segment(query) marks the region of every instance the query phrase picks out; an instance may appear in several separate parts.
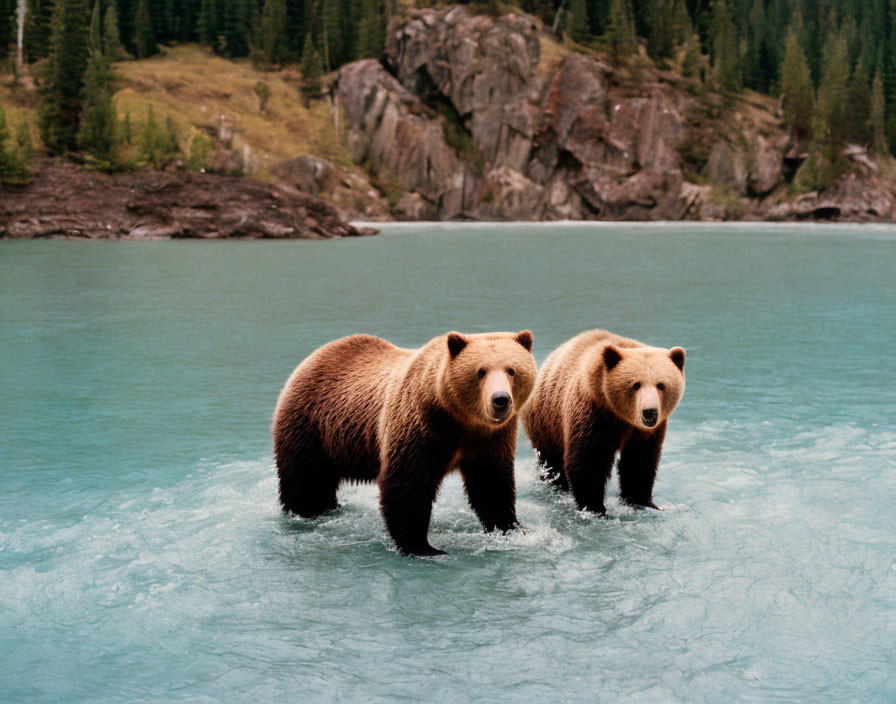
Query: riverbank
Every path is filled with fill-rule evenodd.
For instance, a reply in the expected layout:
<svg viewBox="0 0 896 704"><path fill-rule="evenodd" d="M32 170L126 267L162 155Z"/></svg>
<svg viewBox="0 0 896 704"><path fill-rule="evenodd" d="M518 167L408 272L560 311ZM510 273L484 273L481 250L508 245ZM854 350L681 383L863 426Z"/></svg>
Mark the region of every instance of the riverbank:
<svg viewBox="0 0 896 704"><path fill-rule="evenodd" d="M23 187L0 186L0 239L39 238L148 239L186 238L317 239L375 234L376 230L368 227L356 227L344 221L333 206L326 200L282 186L262 183L249 178L184 171L140 171L109 175L85 168L62 159L47 159L37 162L33 182Z"/></svg>

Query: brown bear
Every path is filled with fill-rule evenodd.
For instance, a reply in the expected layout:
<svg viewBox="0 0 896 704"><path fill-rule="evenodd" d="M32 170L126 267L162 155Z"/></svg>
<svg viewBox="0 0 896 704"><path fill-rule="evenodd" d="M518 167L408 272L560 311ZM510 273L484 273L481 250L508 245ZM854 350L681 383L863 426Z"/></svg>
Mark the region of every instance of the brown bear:
<svg viewBox="0 0 896 704"><path fill-rule="evenodd" d="M677 406L685 388L684 365L686 352L680 347L665 349L646 346L634 340L617 336L603 330L592 330L578 335L557 348L544 363L527 407L523 411L523 422L544 469L543 476L565 490L571 490L578 508L605 514L604 494L616 454L620 453L618 470L621 499L632 505L658 509L652 499L653 487L669 416Z"/></svg>
<svg viewBox="0 0 896 704"><path fill-rule="evenodd" d="M435 338L418 350L403 349L370 335L354 335L330 343L317 350L297 367L281 392L275 413L273 432L282 508L308 518L337 507L336 491L341 481L379 483L381 511L388 531L402 553L421 555L445 554L430 545L427 536L432 506L443 478L454 469L461 471L468 500L486 530L508 531L516 526L514 464L518 412L532 392L537 370L531 352L533 336L530 331L462 335L454 331Z"/></svg>

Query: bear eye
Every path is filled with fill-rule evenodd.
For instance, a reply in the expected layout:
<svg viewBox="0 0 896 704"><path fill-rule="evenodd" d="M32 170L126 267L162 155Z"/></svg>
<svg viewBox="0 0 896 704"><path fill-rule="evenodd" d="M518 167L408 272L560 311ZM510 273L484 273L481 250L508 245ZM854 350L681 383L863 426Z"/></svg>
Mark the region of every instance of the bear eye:
<svg viewBox="0 0 896 704"><path fill-rule="evenodd" d="M665 389L665 384L661 382L657 384L657 389L660 391L664 391Z"/></svg>
<svg viewBox="0 0 896 704"><path fill-rule="evenodd" d="M478 378L481 379L486 375L486 371L484 368L480 368L477 373L478 374Z"/></svg>
<svg viewBox="0 0 896 704"><path fill-rule="evenodd" d="M508 375L512 377L515 375L515 371L514 368L508 368L507 371Z"/></svg>
<svg viewBox="0 0 896 704"><path fill-rule="evenodd" d="M641 383L639 382L635 382L633 385L633 389L636 390L640 389L641 387Z"/></svg>

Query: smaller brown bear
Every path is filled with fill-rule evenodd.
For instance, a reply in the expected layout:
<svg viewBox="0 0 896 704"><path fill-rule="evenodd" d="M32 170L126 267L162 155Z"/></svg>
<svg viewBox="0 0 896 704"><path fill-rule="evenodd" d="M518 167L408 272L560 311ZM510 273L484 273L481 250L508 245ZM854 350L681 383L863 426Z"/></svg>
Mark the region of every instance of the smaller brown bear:
<svg viewBox="0 0 896 704"><path fill-rule="evenodd" d="M618 470L621 499L630 504L658 509L651 497L669 416L677 406L685 388L684 365L686 352L680 347L665 349L646 346L634 340L617 336L603 330L593 330L578 335L555 350L544 363L528 405L523 412L523 423L549 479L564 490L571 490L579 509L605 514L604 495L617 450L619 454Z"/></svg>
<svg viewBox="0 0 896 704"><path fill-rule="evenodd" d="M432 507L442 480L452 469L461 471L468 500L486 530L509 530L516 526L514 464L518 411L531 394L537 370L531 354L533 335L528 330L518 333L461 334L454 332L435 338L419 350L402 349L374 336L356 335L334 341L318 349L297 367L281 392L275 413L273 432L282 508L308 518L337 507L336 492L341 481L379 483L381 511L387 528L399 549L406 554L429 555L444 554L430 545L427 536Z"/></svg>

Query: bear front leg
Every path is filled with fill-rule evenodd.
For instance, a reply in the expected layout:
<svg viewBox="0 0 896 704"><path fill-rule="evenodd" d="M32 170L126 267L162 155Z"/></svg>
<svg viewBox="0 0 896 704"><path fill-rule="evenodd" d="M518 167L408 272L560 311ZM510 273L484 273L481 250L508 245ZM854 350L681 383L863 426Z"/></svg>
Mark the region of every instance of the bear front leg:
<svg viewBox="0 0 896 704"><path fill-rule="evenodd" d="M606 431L602 432L598 424L588 423L567 433L563 464L568 484L578 508L604 515L606 511L604 500L606 484L610 476L617 446L616 438Z"/></svg>
<svg viewBox="0 0 896 704"><path fill-rule="evenodd" d="M516 429L512 428L501 433L499 437L495 437L472 444L464 448L461 463L461 471L469 503L487 532L498 530L506 532L519 526L515 509L515 488L514 465Z"/></svg>
<svg viewBox="0 0 896 704"><path fill-rule="evenodd" d="M441 481L446 473L450 454L436 443L423 441L414 437L391 440L383 443L390 449L383 453L381 471L378 480L380 491L380 507L387 529L402 554L427 556L445 554L428 543L428 532L432 509Z"/></svg>
<svg viewBox="0 0 896 704"><path fill-rule="evenodd" d="M667 425L663 423L653 433L633 432L622 449L618 466L620 496L626 503L660 510L652 500L652 493Z"/></svg>

